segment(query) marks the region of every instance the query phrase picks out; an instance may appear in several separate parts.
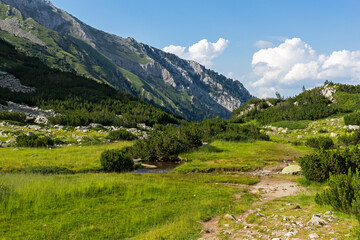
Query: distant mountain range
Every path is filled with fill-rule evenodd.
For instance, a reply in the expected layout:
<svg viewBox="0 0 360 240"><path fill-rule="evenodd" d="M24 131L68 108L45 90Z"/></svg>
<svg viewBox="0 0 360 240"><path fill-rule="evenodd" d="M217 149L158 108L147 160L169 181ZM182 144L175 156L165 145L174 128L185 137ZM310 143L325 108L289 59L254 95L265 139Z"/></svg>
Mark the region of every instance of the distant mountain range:
<svg viewBox="0 0 360 240"><path fill-rule="evenodd" d="M30 56L38 57L47 65L88 77L100 82L104 82L120 90L126 91L155 105L182 116L190 120L198 120L218 116L225 118L230 117L233 110L238 108L253 97L239 81L235 81L206 68L196 62L182 59L174 55L136 41L132 38L122 38L96 29L87 25L63 10L56 8L50 1L42 0L0 0L0 37L14 45L19 50Z"/></svg>

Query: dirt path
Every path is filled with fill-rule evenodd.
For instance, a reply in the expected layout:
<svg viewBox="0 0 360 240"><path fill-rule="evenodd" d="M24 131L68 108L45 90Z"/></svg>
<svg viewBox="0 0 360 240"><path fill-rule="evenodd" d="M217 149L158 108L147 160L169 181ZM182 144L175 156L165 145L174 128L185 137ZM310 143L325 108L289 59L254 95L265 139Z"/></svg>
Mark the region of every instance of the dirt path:
<svg viewBox="0 0 360 240"><path fill-rule="evenodd" d="M254 208L255 207L263 204L274 199L283 197L293 195L300 191L302 188L297 186L296 183L289 180L268 176L262 176L260 182L252 186L236 184L225 184L228 185L248 189L252 193L256 194L260 197L259 201L253 203ZM224 230L218 226L219 221L221 217L217 216L208 221L203 224L203 230L202 232L203 236L198 240L212 240L219 239L217 236ZM253 229L248 228L243 228L229 239L247 239L246 236L251 235L250 233ZM250 210L245 212L239 216L235 217L237 221L243 224L246 224L246 219L250 214L255 212L257 210ZM237 238L236 236L242 236L241 238Z"/></svg>

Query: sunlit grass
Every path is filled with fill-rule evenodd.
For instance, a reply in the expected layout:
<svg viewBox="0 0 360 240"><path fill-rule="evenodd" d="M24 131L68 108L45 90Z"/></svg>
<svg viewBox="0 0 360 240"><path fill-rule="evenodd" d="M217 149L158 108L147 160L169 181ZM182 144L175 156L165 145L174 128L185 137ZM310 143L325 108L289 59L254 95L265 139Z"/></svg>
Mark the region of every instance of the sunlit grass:
<svg viewBox="0 0 360 240"><path fill-rule="evenodd" d="M131 146L133 142L120 142L116 143L112 143L97 145L92 145L84 146L78 145L55 148L51 149L43 148L0 148L0 171L16 171L25 168L35 166L51 166L64 167L77 172L95 171L101 169L100 161L99 161L101 153L105 150L114 149L120 149L127 146Z"/></svg>
<svg viewBox="0 0 360 240"><path fill-rule="evenodd" d="M201 228L201 222L215 216L227 213L238 214L248 209L254 199L253 195L242 189L210 183L213 175L205 174L170 174L166 175L146 174L85 174L49 176L38 175L1 173L0 179L0 234L2 239L15 239L19 238L34 239L120 239L128 238L135 239L198 239ZM235 194L242 198L235 198Z"/></svg>
<svg viewBox="0 0 360 240"><path fill-rule="evenodd" d="M277 164L282 160L296 159L296 158L312 151L304 146L297 147L290 144L278 143L267 141L245 142L236 142L216 141L207 146L204 146L199 149L187 154L182 154L181 157L187 159L193 160L184 164L175 169L175 171L182 172L207 172L217 170L240 171L246 171L258 169L265 166Z"/></svg>

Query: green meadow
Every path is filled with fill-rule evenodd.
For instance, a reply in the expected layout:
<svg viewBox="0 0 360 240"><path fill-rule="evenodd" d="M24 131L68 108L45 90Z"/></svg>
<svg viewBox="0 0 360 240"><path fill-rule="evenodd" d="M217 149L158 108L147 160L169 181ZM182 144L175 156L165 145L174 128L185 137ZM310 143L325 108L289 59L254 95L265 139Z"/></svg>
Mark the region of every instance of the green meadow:
<svg viewBox="0 0 360 240"><path fill-rule="evenodd" d="M191 160L176 168L175 171L180 172L210 172L218 170L233 171L246 171L255 170L267 166L275 165L284 160L296 160L296 158L312 151L303 146L294 146L288 143L280 143L268 141L242 142L215 141L207 145L203 146L197 150L186 154L182 154L181 157L185 159L189 159Z"/></svg>
<svg viewBox="0 0 360 240"><path fill-rule="evenodd" d="M77 145L55 148L0 148L0 171L8 171L15 172L27 167L40 166L49 166L64 167L75 172L82 172L97 171L101 170L101 167L99 159L102 152L106 150L115 149L120 149L127 146L131 146L133 142L127 142L122 142L92 145Z"/></svg>
<svg viewBox="0 0 360 240"><path fill-rule="evenodd" d="M207 174L137 174L93 173L70 175L38 175L1 173L0 178L0 231L1 239L197 239L202 227L201 223L214 216L228 213L239 214L247 209L256 198L243 189L214 184L217 179ZM234 197L239 194L242 198ZM244 178L244 184L248 181Z"/></svg>

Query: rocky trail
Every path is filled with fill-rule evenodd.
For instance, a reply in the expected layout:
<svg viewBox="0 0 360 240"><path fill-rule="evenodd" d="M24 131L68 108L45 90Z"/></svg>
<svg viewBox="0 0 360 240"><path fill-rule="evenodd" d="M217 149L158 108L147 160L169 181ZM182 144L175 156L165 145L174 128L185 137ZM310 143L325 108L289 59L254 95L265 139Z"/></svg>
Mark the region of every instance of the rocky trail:
<svg viewBox="0 0 360 240"><path fill-rule="evenodd" d="M236 239L248 240L253 239L285 240L314 239L328 239L332 240L341 239L345 239L350 236L349 232L350 224L337 217L331 212L314 212L310 208L301 206L296 203L290 202L276 202L269 211L266 204L272 204L272 201L285 197L298 194L307 190L296 183L284 177L278 177L271 174L279 174L278 168L262 171L260 175L260 182L251 186L239 184L224 184L226 185L246 189L251 193L255 194L259 197L258 201L254 202L249 210L238 216L227 214L223 217L217 216L203 223L202 236L199 240Z"/></svg>
<svg viewBox="0 0 360 240"><path fill-rule="evenodd" d="M259 201L254 202L253 205L255 207L263 204L274 199L291 195L295 194L301 190L301 187L297 186L297 184L289 180L274 178L270 176L263 176L260 181L256 184L251 186L239 184L225 184L228 185L248 189L251 193L259 195ZM219 225L220 216L217 216L208 221L203 224L203 236L198 240L212 240L219 239L218 236L223 230ZM258 210L249 210L237 217L229 215L224 216L226 217L243 224L246 223L246 218L251 214ZM244 236L254 230L245 227L230 238L232 239L248 239L240 236ZM228 233L230 235L232 231L227 230L224 234Z"/></svg>

